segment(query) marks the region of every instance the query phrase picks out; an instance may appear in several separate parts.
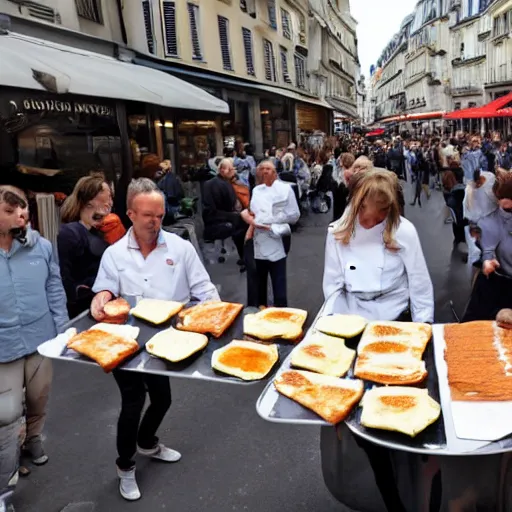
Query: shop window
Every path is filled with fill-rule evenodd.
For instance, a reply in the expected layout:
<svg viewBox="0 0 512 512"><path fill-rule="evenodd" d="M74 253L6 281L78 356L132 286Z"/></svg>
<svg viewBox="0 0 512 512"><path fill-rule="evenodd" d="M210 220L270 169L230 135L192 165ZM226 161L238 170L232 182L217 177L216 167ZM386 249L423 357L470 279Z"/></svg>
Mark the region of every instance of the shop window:
<svg viewBox="0 0 512 512"><path fill-rule="evenodd" d="M274 0L267 0L268 17L269 25L275 30L277 30L277 24L276 5L276 1Z"/></svg>
<svg viewBox="0 0 512 512"><path fill-rule="evenodd" d="M199 6L192 3L188 3L188 9L190 29L191 34L192 52L193 60L203 60L199 32L198 28L199 26Z"/></svg>
<svg viewBox="0 0 512 512"><path fill-rule="evenodd" d="M96 23L102 24L103 22L100 0L75 0L76 7L78 16Z"/></svg>
<svg viewBox="0 0 512 512"><path fill-rule="evenodd" d="M288 53L286 48L282 47L280 48L281 66L283 81L286 83L291 84L292 82L289 72L288 67Z"/></svg>
<svg viewBox="0 0 512 512"><path fill-rule="evenodd" d="M145 29L147 44L148 49L149 53L154 54L155 52L155 44L153 32L153 27L151 7L149 0L146 0L142 2Z"/></svg>
<svg viewBox="0 0 512 512"><path fill-rule="evenodd" d="M70 96L54 97L42 94L13 92L7 105L0 102L0 139L2 147L0 154L0 172L5 183L11 183L29 191L31 221L33 226L41 231L43 235L55 242L59 224L58 207L64 196L71 193L78 179L94 171L102 171L115 188L121 176L121 143L115 108L108 100Z"/></svg>
<svg viewBox="0 0 512 512"><path fill-rule="evenodd" d="M292 38L290 13L284 9L281 9L281 16L283 35L286 38L291 40Z"/></svg>
<svg viewBox="0 0 512 512"><path fill-rule="evenodd" d="M276 72L275 59L273 47L272 43L269 40L265 39L263 41L264 56L265 78L270 81L276 82L277 80Z"/></svg>
<svg viewBox="0 0 512 512"><path fill-rule="evenodd" d="M165 47L166 55L172 57L176 57L179 55L178 48L178 44L176 26L176 11L175 2L167 1L163 1L161 5L162 7L162 17L164 32Z"/></svg>
<svg viewBox="0 0 512 512"><path fill-rule="evenodd" d="M230 47L229 38L229 20L222 16L218 16L218 23L220 44L221 54L222 54L223 68L226 70L233 71L232 64Z"/></svg>
<svg viewBox="0 0 512 512"><path fill-rule="evenodd" d="M244 48L246 64L247 74L253 76L255 76L254 58L253 51L252 34L250 30L246 28L242 28L242 32Z"/></svg>
<svg viewBox="0 0 512 512"><path fill-rule="evenodd" d="M296 83L296 87L302 89L306 89L306 69L305 60L303 56L295 54L294 58L295 66Z"/></svg>

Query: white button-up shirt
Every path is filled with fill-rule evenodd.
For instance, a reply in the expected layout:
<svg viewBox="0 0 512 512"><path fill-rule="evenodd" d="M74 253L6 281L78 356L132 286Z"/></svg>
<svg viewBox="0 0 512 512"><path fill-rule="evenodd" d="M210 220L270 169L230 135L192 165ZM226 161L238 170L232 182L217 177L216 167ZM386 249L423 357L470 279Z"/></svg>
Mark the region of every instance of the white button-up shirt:
<svg viewBox="0 0 512 512"><path fill-rule="evenodd" d="M345 246L334 238L333 227L329 228L326 245L323 285L324 295L330 306L326 306L326 312L350 314L358 314L369 320L395 320L410 306L413 322L434 322L434 304L433 287L417 233L413 223L402 217L400 224L395 234L395 239L401 249L396 252L388 251L383 243L384 222L371 229L365 229L357 222L354 235L349 244Z"/></svg>
<svg viewBox="0 0 512 512"><path fill-rule="evenodd" d="M157 247L144 259L131 228L123 238L106 250L102 258L98 274L93 287L93 292L109 291L115 296L132 297L136 299L147 298L187 302L192 298L202 301L211 300L219 300L219 295L192 244L176 235L162 230L159 235Z"/></svg>
<svg viewBox="0 0 512 512"><path fill-rule="evenodd" d="M291 234L290 224L294 224L298 221L300 214L295 195L291 186L277 179L270 187L263 184L255 187L249 208L254 214L256 224L271 226L270 230L256 228L254 236L254 247L255 259L277 261L286 257L282 240L282 236Z"/></svg>

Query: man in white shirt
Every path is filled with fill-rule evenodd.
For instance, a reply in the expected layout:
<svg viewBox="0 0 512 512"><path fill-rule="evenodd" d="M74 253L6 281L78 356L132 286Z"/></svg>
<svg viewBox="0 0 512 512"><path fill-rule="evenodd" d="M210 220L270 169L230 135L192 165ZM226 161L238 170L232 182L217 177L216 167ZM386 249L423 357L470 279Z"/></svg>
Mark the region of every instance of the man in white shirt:
<svg viewBox="0 0 512 512"><path fill-rule="evenodd" d="M250 225L254 240L254 255L258 284L258 304L248 304L252 306L267 306L267 283L269 273L272 281L274 307L287 307L286 260L289 244L284 243L283 237L289 241L291 234L290 224L294 224L300 219L300 213L293 190L290 185L277 179L277 173L273 162L267 160L260 163L257 169L257 179L261 184L254 188L249 210L242 211L242 218Z"/></svg>
<svg viewBox="0 0 512 512"><path fill-rule="evenodd" d="M128 188L127 199L128 214L133 226L121 240L107 249L103 256L93 290L96 294L91 305L91 315L100 323L105 317L104 306L114 298L122 296L135 302L141 298L151 298L187 302L192 299L202 301L219 299L218 293L192 245L176 235L162 231L161 227L165 212L165 198L154 182L145 178L132 181ZM177 462L181 457L180 453L161 444L155 434L171 404L171 393L169 379L163 376L115 370L113 374L121 392L122 404L117 433L117 470L120 481L120 493L126 500L137 500L141 496L135 477L135 465L133 458L136 453L167 462ZM141 422L141 415L147 392L150 398L150 404Z"/></svg>

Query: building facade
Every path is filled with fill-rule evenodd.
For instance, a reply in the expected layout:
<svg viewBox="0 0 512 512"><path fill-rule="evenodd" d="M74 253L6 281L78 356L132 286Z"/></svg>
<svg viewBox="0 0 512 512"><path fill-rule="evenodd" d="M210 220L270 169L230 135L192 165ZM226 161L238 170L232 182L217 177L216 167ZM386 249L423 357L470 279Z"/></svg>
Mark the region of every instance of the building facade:
<svg viewBox="0 0 512 512"><path fill-rule="evenodd" d="M241 141L252 142L258 156L273 145L283 146L292 141L301 141L318 131L328 134L332 131L334 101L338 99L355 118L355 91L349 88L355 83L353 60L344 58L344 40L356 59L355 21L350 18L348 1L321 0L318 7L314 0L212 0L206 2L195 0L144 0L140 2L123 2L123 16L129 45L139 53L138 63L169 71L204 88L228 102L231 108L230 116L213 120L222 130L221 137L217 137L217 151ZM329 73L318 64L329 62L329 45L337 48L339 54L331 55L338 68L330 66ZM330 40L323 32L328 26L333 28ZM324 25L318 32L312 20L318 20ZM350 23L350 36L345 35L346 29L344 22ZM339 77L340 87L332 78L335 73Z"/></svg>
<svg viewBox="0 0 512 512"><path fill-rule="evenodd" d="M387 46L377 64L373 80L373 97L376 104L375 122L418 115L435 118L442 112L482 105L512 90L512 46L510 42L512 0L419 0L414 13L403 22L400 31ZM393 96L399 94L398 100Z"/></svg>
<svg viewBox="0 0 512 512"><path fill-rule="evenodd" d="M341 117L357 118L357 83L360 73L360 68L357 51L356 22L350 14L349 0L310 0L310 48L308 64L314 90L318 95L323 95Z"/></svg>

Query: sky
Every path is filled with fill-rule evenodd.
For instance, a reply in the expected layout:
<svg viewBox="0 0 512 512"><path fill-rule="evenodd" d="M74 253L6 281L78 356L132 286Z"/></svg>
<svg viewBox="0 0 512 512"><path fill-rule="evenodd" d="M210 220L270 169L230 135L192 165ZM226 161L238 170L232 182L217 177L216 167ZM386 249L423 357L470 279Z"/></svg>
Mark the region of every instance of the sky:
<svg viewBox="0 0 512 512"><path fill-rule="evenodd" d="M358 21L358 45L359 57L361 64L361 73L368 78L370 66L376 63L382 51L395 33L397 33L403 20L406 16L414 11L417 0L394 0L390 2L383 0L350 0L351 15Z"/></svg>

